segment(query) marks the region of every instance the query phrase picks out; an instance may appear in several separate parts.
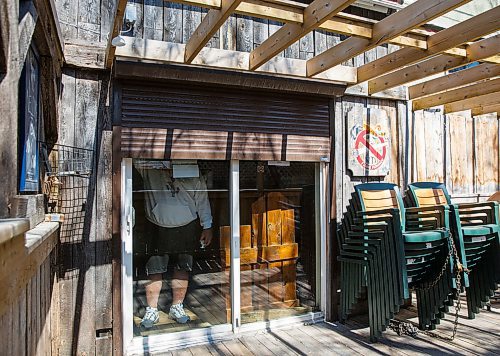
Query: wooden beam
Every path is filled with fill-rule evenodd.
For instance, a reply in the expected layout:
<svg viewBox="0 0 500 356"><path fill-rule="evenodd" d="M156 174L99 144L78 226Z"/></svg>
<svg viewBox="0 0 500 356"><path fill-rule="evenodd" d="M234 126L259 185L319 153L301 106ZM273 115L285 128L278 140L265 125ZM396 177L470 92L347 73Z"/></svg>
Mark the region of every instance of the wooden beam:
<svg viewBox="0 0 500 356"><path fill-rule="evenodd" d="M115 14L113 20L113 25L110 32L107 43L105 65L107 69L111 68L115 55L116 47L112 46L111 43L112 39L119 35L122 27L123 21L123 17L124 17L127 0L117 0L116 9Z"/></svg>
<svg viewBox="0 0 500 356"><path fill-rule="evenodd" d="M303 24L303 12L307 5L302 3L281 1L273 2L254 0L247 0L240 3L234 12L238 14L287 23ZM372 34L372 28L377 21L350 14L340 12L339 14L321 24L318 28L327 31L348 36L352 36L366 38L371 38ZM430 33L422 30L414 30L409 33L397 37L387 42L396 45L426 49L427 47L427 38ZM213 9L221 9L221 0L177 0L173 2Z"/></svg>
<svg viewBox="0 0 500 356"><path fill-rule="evenodd" d="M183 63L185 45L183 44L152 40L147 40L131 37L125 37L126 46L117 48L116 56L142 61L142 60L153 61L160 63ZM193 61L192 64L211 68L218 68L241 71L248 69L249 57L249 52L235 51L204 47ZM302 77L303 80L306 75L306 60L276 57L257 70L257 72L267 73L272 75ZM321 80L331 83L356 83L356 68L345 66L337 66L323 73L314 79Z"/></svg>
<svg viewBox="0 0 500 356"><path fill-rule="evenodd" d="M444 113L446 114L454 112L468 110L472 110L479 111L486 107L497 105L500 101L500 91L492 93L463 100L450 103L444 105Z"/></svg>
<svg viewBox="0 0 500 356"><path fill-rule="evenodd" d="M473 43L467 46L466 50L468 58L483 59L488 58L492 55L492 49L494 54L496 48L496 54L500 53L500 34L498 34L487 38Z"/></svg>
<svg viewBox="0 0 500 356"><path fill-rule="evenodd" d="M468 46L468 48L473 50L468 51L469 57L455 57L447 55L439 55L425 61L405 67L401 69L382 76L369 81L369 93L371 94L423 78L438 73L464 65L471 62L481 60L485 57L492 56L500 51L500 44L494 43L499 40L500 36L493 36L493 37L478 41Z"/></svg>
<svg viewBox="0 0 500 356"><path fill-rule="evenodd" d="M371 40L352 37L327 50L308 61L307 66L308 76L314 75L343 62L377 46L403 34L465 3L471 0L454 0L450 1L444 0L419 0L396 13L385 18L374 25Z"/></svg>
<svg viewBox="0 0 500 356"><path fill-rule="evenodd" d="M431 80L408 87L409 99L415 99L441 92L473 83L483 79L492 78L496 76L500 76L500 65L487 63L484 63L477 66L452 73L442 77Z"/></svg>
<svg viewBox="0 0 500 356"><path fill-rule="evenodd" d="M471 109L471 115L474 116L482 115L492 113L497 113L497 116L500 116L500 104L493 104L495 105L490 105L486 106L478 107Z"/></svg>
<svg viewBox="0 0 500 356"><path fill-rule="evenodd" d="M369 81L368 82L368 90L369 94L373 94L394 87L423 78L470 63L467 59L459 57L455 57L447 55L441 55L418 63L387 74Z"/></svg>
<svg viewBox="0 0 500 356"><path fill-rule="evenodd" d="M253 50L250 54L250 70L254 70L269 60L311 31L319 27L320 25L355 1L356 0L314 0L304 11L304 17L302 25L289 23L284 25L277 31L266 39L262 44Z"/></svg>
<svg viewBox="0 0 500 356"><path fill-rule="evenodd" d="M429 108L436 106L463 100L496 92L500 92L500 78L482 82L437 94L422 98L413 101L412 106L414 111L417 110Z"/></svg>
<svg viewBox="0 0 500 356"><path fill-rule="evenodd" d="M242 0L222 0L220 10L212 9L208 12L187 42L185 49L185 63L191 63L196 56L215 33L223 24Z"/></svg>
<svg viewBox="0 0 500 356"><path fill-rule="evenodd" d="M87 68L104 70L105 68L106 44L102 42L93 42L78 40L74 40L70 42L65 43L65 61L67 66L81 68Z"/></svg>
<svg viewBox="0 0 500 356"><path fill-rule="evenodd" d="M499 6L471 18L449 28L441 31L428 38L428 49L425 51L413 48L404 48L366 64L358 68L358 79L360 82L375 78L384 74L405 66L422 60L444 51L486 35L496 31L500 28L500 6Z"/></svg>

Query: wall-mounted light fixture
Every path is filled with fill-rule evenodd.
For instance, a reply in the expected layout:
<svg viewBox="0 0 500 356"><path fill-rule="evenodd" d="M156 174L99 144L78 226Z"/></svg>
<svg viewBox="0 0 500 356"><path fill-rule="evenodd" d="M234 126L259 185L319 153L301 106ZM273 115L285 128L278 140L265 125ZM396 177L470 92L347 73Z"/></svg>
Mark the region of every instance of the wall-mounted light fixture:
<svg viewBox="0 0 500 356"><path fill-rule="evenodd" d="M111 45L117 47L122 47L126 45L125 39L121 34L127 33L133 30L136 21L137 13L135 3L127 3L124 16L123 27L118 36L114 37L111 42Z"/></svg>

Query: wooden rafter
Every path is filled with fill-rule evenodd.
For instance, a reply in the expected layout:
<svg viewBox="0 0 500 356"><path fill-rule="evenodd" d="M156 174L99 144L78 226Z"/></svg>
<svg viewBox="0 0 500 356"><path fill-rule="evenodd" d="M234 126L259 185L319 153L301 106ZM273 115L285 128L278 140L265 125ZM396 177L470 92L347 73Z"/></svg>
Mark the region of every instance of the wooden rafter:
<svg viewBox="0 0 500 356"><path fill-rule="evenodd" d="M368 90L370 94L372 94L410 82L452 69L469 63L466 59L461 57L455 57L447 55L441 55L419 63L409 66L374 79L368 82Z"/></svg>
<svg viewBox="0 0 500 356"><path fill-rule="evenodd" d="M471 109L471 112L472 116L485 115L483 114L497 113L497 116L500 116L500 104L495 104L493 105L478 107Z"/></svg>
<svg viewBox="0 0 500 356"><path fill-rule="evenodd" d="M122 26L127 0L117 0L116 10L114 15L113 22L112 20L113 25L110 32L107 43L106 52L106 58L105 62L106 68L111 68L114 59L115 53L116 48L111 45L111 40L120 34L120 30Z"/></svg>
<svg viewBox="0 0 500 356"><path fill-rule="evenodd" d="M408 89L409 99L415 99L460 87L485 79L500 76L500 65L488 63L484 63L477 66L452 73L442 77L431 80L411 86Z"/></svg>
<svg viewBox="0 0 500 356"><path fill-rule="evenodd" d="M360 82L372 79L429 57L459 45L476 39L496 31L500 28L500 6L499 6L439 32L428 38L428 50L421 50L413 48L404 48L364 65L358 68L358 79Z"/></svg>
<svg viewBox="0 0 500 356"><path fill-rule="evenodd" d="M371 39L365 39L352 37L327 50L308 61L307 66L308 76L312 76L339 64L362 53L403 34L471 0L455 0L451 1L443 0L438 1L434 0L419 0L396 13L380 21L374 25Z"/></svg>
<svg viewBox="0 0 500 356"><path fill-rule="evenodd" d="M489 80L452 90L440 93L414 100L412 104L414 112L416 110L430 108L436 106L463 100L474 97L496 92L500 92L500 79Z"/></svg>
<svg viewBox="0 0 500 356"><path fill-rule="evenodd" d="M471 62L478 61L497 54L500 50L500 35L495 36L475 42L467 47L468 57L455 57L447 55L438 55L428 60L411 65L374 79L368 82L369 93L371 94L420 79L435 74L464 65Z"/></svg>
<svg viewBox="0 0 500 356"><path fill-rule="evenodd" d="M307 5L302 3L286 1L277 1L245 0L240 3L234 11L234 13L259 18L273 20L286 23L303 23L303 13ZM372 36L372 28L377 21L350 14L340 12L339 14L319 25L319 29L339 34L370 39ZM426 49L427 45L427 38L431 33L420 29L416 29L408 33L394 38L386 42L396 45ZM174 2L211 9L221 9L221 0L175 0ZM450 55L454 51L463 51L465 56L465 49L455 49L450 51Z"/></svg>
<svg viewBox="0 0 500 356"><path fill-rule="evenodd" d="M185 52L185 63L191 63L196 56L215 33L223 24L240 3L243 0L222 0L220 10L216 9L211 9L204 18L192 35L186 45Z"/></svg>
<svg viewBox="0 0 500 356"><path fill-rule="evenodd" d="M470 110L480 111L487 107L497 105L500 101L500 91L492 93L463 100L450 103L444 105L444 113L446 114L459 111Z"/></svg>
<svg viewBox="0 0 500 356"><path fill-rule="evenodd" d="M324 22L354 2L356 0L314 0L304 11L303 24L294 24L290 23L283 25L280 29L270 36L259 46L252 51L250 55L250 70L254 70L285 49L311 31L319 27Z"/></svg>

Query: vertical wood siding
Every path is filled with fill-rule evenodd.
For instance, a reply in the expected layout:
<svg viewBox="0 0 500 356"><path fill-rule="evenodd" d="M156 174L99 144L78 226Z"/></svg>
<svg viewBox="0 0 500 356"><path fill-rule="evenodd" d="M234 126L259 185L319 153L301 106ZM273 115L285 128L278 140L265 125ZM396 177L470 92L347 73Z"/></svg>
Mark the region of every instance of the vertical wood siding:
<svg viewBox="0 0 500 356"><path fill-rule="evenodd" d="M334 152L330 153L334 161L336 178L335 183L336 198L332 200L332 220L336 217L339 221L348 204L351 194L354 189L354 185L370 181L381 181L395 183L403 187L405 182L406 158L408 154L404 142L404 137L406 137L406 125L407 119L406 104L402 102L387 100L345 96L335 101L335 107ZM373 108L382 109L386 111L390 121L391 129L391 160L390 171L388 175L384 177L353 177L351 173L347 168L347 116L348 112L355 108Z"/></svg>
<svg viewBox="0 0 500 356"><path fill-rule="evenodd" d="M58 143L65 145L94 150L94 163L91 177L72 180L73 186L63 190L63 212L66 212L66 219L61 228L61 251L59 288L61 313L60 326L60 351L62 355L71 354L101 355L111 353L111 336L95 337L99 330L107 330L112 328L112 301L111 246L111 127L108 112L108 96L109 74L99 74L94 72L71 70L64 71L62 80L63 88Z"/></svg>
<svg viewBox="0 0 500 356"><path fill-rule="evenodd" d="M135 6L137 19L132 33L128 34L143 39L150 39L185 44L201 22L208 10L200 7L169 2L161 0L128 0L128 4ZM112 22L114 0L93 0L85 1L63 0L56 0L56 5L63 35L66 42L86 41L91 42L106 42ZM232 14L206 45L208 47L249 52L258 46L281 27L282 23L275 21ZM297 59L308 59L335 45L348 37L319 30L315 30L302 38L283 51L278 56ZM389 45L382 45L343 63L348 66L361 65L379 58L387 53L396 50L399 46Z"/></svg>
<svg viewBox="0 0 500 356"><path fill-rule="evenodd" d="M444 116L439 112L420 111L415 111L411 120L413 131L409 142L413 149L411 181L438 181L446 183L448 189L457 202L476 201L484 200L500 188L499 149L499 121L496 114L491 114L473 117L467 112L454 113Z"/></svg>
<svg viewBox="0 0 500 356"><path fill-rule="evenodd" d="M49 237L24 260L28 265L11 272L10 278L16 277L16 281L12 282L10 291L4 291L2 301L0 316L0 338L2 342L0 354L5 355L58 355L58 301L59 301L56 276L57 251L54 247L57 241L57 232ZM24 234L6 242L0 248L0 257L8 259L7 254L19 253L21 260L25 255ZM21 244L13 243L14 240L20 240ZM4 299L9 294L11 298Z"/></svg>

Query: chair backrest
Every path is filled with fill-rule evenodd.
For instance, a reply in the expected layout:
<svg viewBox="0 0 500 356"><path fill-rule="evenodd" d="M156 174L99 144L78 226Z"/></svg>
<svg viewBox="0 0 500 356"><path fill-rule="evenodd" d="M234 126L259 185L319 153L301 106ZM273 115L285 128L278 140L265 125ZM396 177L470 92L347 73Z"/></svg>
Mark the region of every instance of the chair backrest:
<svg viewBox="0 0 500 356"><path fill-rule="evenodd" d="M412 199L414 204L418 207L423 207L439 205L446 205L451 204L451 199L447 191L446 187L443 183L433 182L417 182L409 184L409 189L412 195Z"/></svg>
<svg viewBox="0 0 500 356"><path fill-rule="evenodd" d="M390 183L375 183L369 183L359 184L354 187L360 201L361 206L364 211L373 211L394 208L398 209L400 211L402 227L404 225L404 205L398 186Z"/></svg>
<svg viewBox="0 0 500 356"><path fill-rule="evenodd" d="M500 191L498 191L492 195L488 198L488 201L496 201L500 202Z"/></svg>

